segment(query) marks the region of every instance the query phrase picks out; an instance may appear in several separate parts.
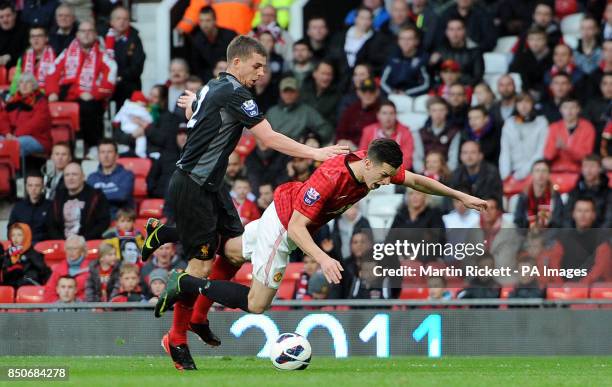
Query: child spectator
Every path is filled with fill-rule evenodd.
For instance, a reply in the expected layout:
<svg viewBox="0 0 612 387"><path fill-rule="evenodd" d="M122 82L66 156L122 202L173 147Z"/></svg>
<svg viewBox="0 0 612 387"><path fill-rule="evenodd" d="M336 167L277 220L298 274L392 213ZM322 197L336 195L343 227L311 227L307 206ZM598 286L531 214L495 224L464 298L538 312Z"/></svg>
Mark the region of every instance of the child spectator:
<svg viewBox="0 0 612 387"><path fill-rule="evenodd" d="M327 297L328 288L324 289L324 291L316 292L313 294L309 291L311 287L310 282L317 273L320 273L320 267L314 258L306 254L303 259L304 265L304 269L300 276L296 281L296 286L293 298L298 300L311 298L318 299L323 299ZM316 290L323 290L320 288Z"/></svg>
<svg viewBox="0 0 612 387"><path fill-rule="evenodd" d="M24 285L41 285L45 283L52 272L45 263L42 255L33 249L32 244L32 235L30 227L24 223L15 223L9 229L9 236L10 244L5 254L0 257L2 261L1 265L0 280L0 284L7 285L17 288Z"/></svg>
<svg viewBox="0 0 612 387"><path fill-rule="evenodd" d="M56 302L61 303L73 303L78 301L76 297L77 293L77 283L76 279L68 275L60 276L55 289L57 297Z"/></svg>
<svg viewBox="0 0 612 387"><path fill-rule="evenodd" d="M114 291L111 295L111 302L139 302L144 300L141 288L139 285L139 269L137 265L129 263L125 263L121 265L119 280L119 288Z"/></svg>
<svg viewBox="0 0 612 387"><path fill-rule="evenodd" d="M120 259L125 262L142 265L140 261L140 250L144 242L144 238L139 231L135 230L134 226L136 218L136 212L130 208L125 208L117 211L117 217L116 226L106 231L103 235L103 239L109 239L119 253Z"/></svg>
<svg viewBox="0 0 612 387"><path fill-rule="evenodd" d="M130 100L125 101L122 106L113 119L113 125L118 125L123 133L130 135L135 143L133 151L138 157L147 158L147 142L144 129L153 122L152 116L147 108L148 101L141 91L134 91L131 96Z"/></svg>
<svg viewBox="0 0 612 387"><path fill-rule="evenodd" d="M108 243L102 243L99 247L99 258L91 262L89 266L90 275L86 283L85 298L87 302L105 302L109 301L109 295L118 289L119 283L119 259L115 247Z"/></svg>
<svg viewBox="0 0 612 387"><path fill-rule="evenodd" d="M429 292L428 299L431 300L449 300L453 298L451 292L446 289L447 284L445 278L440 276L436 277L432 276L427 279L427 284Z"/></svg>
<svg viewBox="0 0 612 387"><path fill-rule="evenodd" d="M249 182L247 178L238 176L233 183L231 194L234 205L239 215L243 225L245 225L259 218L261 215L255 202L251 200L247 197L251 190Z"/></svg>
<svg viewBox="0 0 612 387"><path fill-rule="evenodd" d="M148 281L150 297L148 301L149 303L154 304L157 302L160 295L165 289L167 284L168 276L168 272L164 269L160 268L153 270L149 276L149 283Z"/></svg>

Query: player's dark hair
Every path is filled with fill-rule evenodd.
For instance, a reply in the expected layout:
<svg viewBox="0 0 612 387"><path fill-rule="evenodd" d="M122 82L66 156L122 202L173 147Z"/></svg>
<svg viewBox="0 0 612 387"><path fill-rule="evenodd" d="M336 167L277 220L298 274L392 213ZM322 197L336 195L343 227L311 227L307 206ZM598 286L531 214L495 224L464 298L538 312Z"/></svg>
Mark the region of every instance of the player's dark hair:
<svg viewBox="0 0 612 387"><path fill-rule="evenodd" d="M589 154L591 155L587 155L583 160L584 161L591 161L596 162L601 166L602 163L601 158L598 154Z"/></svg>
<svg viewBox="0 0 612 387"><path fill-rule="evenodd" d="M98 148L103 145L111 145L114 147L115 153L118 153L118 146L116 142L112 139L106 138L104 138L98 142Z"/></svg>
<svg viewBox="0 0 612 387"><path fill-rule="evenodd" d="M267 53L263 45L257 40L251 37L244 35L239 35L232 40L228 46L226 54L227 54L227 62L229 63L234 58L240 58L241 60L245 60L255 53L265 57L267 57Z"/></svg>
<svg viewBox="0 0 612 387"><path fill-rule="evenodd" d="M334 75L335 77L336 71L336 70L334 62L329 59L323 59L316 63L315 67L315 71L318 70L321 65L327 65L331 67Z"/></svg>
<svg viewBox="0 0 612 387"><path fill-rule="evenodd" d="M3 1L1 2L0 3L0 11L9 8L11 9L12 13L16 13L16 9L13 1Z"/></svg>
<svg viewBox="0 0 612 387"><path fill-rule="evenodd" d="M73 157L73 153L72 148L68 142L64 141L60 141L54 144L53 145L52 149L58 146L65 147L69 151L71 158Z"/></svg>
<svg viewBox="0 0 612 387"><path fill-rule="evenodd" d="M169 91L168 87L164 84L156 84L153 88L158 90L159 92L160 103L159 104L162 111L164 111L168 109L168 99Z"/></svg>
<svg viewBox="0 0 612 387"><path fill-rule="evenodd" d="M552 81L552 80L558 77L565 77L571 84L571 79L570 75L567 72L561 71L555 74L551 77L551 83Z"/></svg>
<svg viewBox="0 0 612 387"><path fill-rule="evenodd" d="M466 27L466 23L464 19L458 16L454 17L451 17L447 20L446 27L452 22L457 22L461 23L464 28Z"/></svg>
<svg viewBox="0 0 612 387"><path fill-rule="evenodd" d="M417 27L413 25L407 25L400 28L398 34L397 33L398 38L399 36L402 32L409 31L413 32L416 39L421 40L421 33Z"/></svg>
<svg viewBox="0 0 612 387"><path fill-rule="evenodd" d="M447 102L441 97L437 96L433 96L429 98L428 99L426 103L426 108L429 112L430 107L436 104L440 104L445 106L447 110L450 110Z"/></svg>
<svg viewBox="0 0 612 387"><path fill-rule="evenodd" d="M398 143L392 139L380 138L382 139L377 139L371 142L368 148L367 157L374 162L379 163L386 163L390 165L394 168L398 168L402 164L403 158L403 153Z"/></svg>
<svg viewBox="0 0 612 387"><path fill-rule="evenodd" d="M33 30L42 30L45 36L48 36L48 31L46 27L42 25L38 24L33 24L29 29L29 35L32 31Z"/></svg>
<svg viewBox="0 0 612 387"><path fill-rule="evenodd" d="M495 202L496 204L497 210L503 211L503 205L500 197L499 197L492 195L488 197L484 200L490 200Z"/></svg>
<svg viewBox="0 0 612 387"><path fill-rule="evenodd" d="M532 35L536 35L536 34L544 36L545 39L549 38L548 37L545 30L537 26L532 26L534 27L529 28L527 32L527 36Z"/></svg>
<svg viewBox="0 0 612 387"><path fill-rule="evenodd" d="M395 113L397 111L396 106L392 101L389 100L385 100L381 102L378 111L379 111L385 106L392 107Z"/></svg>
<svg viewBox="0 0 612 387"><path fill-rule="evenodd" d="M240 174L236 176L234 180L234 183L239 182L239 181L248 183L250 186L250 182L249 179L244 175L240 175Z"/></svg>
<svg viewBox="0 0 612 387"><path fill-rule="evenodd" d="M200 15L203 15L208 14L212 15L213 19L217 20L216 13L213 7L209 6L203 6L200 11Z"/></svg>
<svg viewBox="0 0 612 387"><path fill-rule="evenodd" d="M469 139L460 144L460 149L462 149L467 143L475 144L478 149L479 153L482 153L482 149L481 144L477 141Z"/></svg>
<svg viewBox="0 0 612 387"><path fill-rule="evenodd" d="M575 202L574 207L575 208L577 203L580 202L587 202L591 203L593 209L595 212L597 208L596 203L593 197L587 196L581 196L577 198Z"/></svg>
<svg viewBox="0 0 612 387"><path fill-rule="evenodd" d="M297 47L295 46L301 45L305 46L309 49L308 50L312 52L313 50L308 40L306 39L300 39L294 42L292 47Z"/></svg>
<svg viewBox="0 0 612 387"><path fill-rule="evenodd" d="M40 171L33 170L29 172L28 172L26 176L26 180L31 177L39 178L43 179L44 178Z"/></svg>
<svg viewBox="0 0 612 387"><path fill-rule="evenodd" d="M581 105L578 99L572 96L568 96L568 97L563 98L560 103L559 106L561 106L565 103L573 103L577 104L580 109L581 107Z"/></svg>
<svg viewBox="0 0 612 387"><path fill-rule="evenodd" d="M545 159L539 159L535 161L534 162L531 169L533 170L534 169L536 165L540 164L544 164L548 169L550 172L551 166L551 165L549 161Z"/></svg>
<svg viewBox="0 0 612 387"><path fill-rule="evenodd" d="M475 105L477 106L470 107L468 111L468 113L472 111L480 111L486 118L489 114L487 110L483 105Z"/></svg>
<svg viewBox="0 0 612 387"><path fill-rule="evenodd" d="M59 281L63 279L67 279L71 280L75 282L75 286L76 284L76 278L72 276L68 275L63 275L59 277L57 282L59 285Z"/></svg>

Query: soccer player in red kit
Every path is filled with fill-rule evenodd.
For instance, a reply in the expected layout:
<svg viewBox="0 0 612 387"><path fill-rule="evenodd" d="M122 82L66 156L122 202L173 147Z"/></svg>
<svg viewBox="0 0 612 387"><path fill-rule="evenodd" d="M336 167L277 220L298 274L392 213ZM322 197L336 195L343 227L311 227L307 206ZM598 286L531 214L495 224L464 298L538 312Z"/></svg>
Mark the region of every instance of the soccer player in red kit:
<svg viewBox="0 0 612 387"><path fill-rule="evenodd" d="M281 281L291 252L298 247L307 255L312 256L320 265L327 280L336 284L340 282L342 267L340 262L327 255L313 240L312 234L321 227L367 195L369 191L390 183L403 185L425 193L447 196L461 201L468 208L486 210L486 201L452 189L432 179L406 171L402 165L402 151L395 141L388 139L377 139L372 142L367 150L335 157L324 162L307 181L287 183L278 187L274 194L274 201L264 212L261 218L246 225L244 235L229 240L224 247L225 258L236 265L250 259L253 265L253 279L251 287L224 280L204 279L191 276L186 273L171 271L166 289L160 296L155 308L155 316L159 317L184 295L201 294L214 301L232 308L238 308L251 313L262 313L269 308Z"/></svg>

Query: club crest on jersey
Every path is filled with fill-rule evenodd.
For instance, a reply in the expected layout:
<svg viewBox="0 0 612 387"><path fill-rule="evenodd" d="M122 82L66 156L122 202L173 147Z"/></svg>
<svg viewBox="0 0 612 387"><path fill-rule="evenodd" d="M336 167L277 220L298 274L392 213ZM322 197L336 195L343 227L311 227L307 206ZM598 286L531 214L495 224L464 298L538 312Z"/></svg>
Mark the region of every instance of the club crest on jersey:
<svg viewBox="0 0 612 387"><path fill-rule="evenodd" d="M241 107L244 112L251 117L258 115L258 107L254 100L251 99L242 103Z"/></svg>
<svg viewBox="0 0 612 387"><path fill-rule="evenodd" d="M304 203L309 206L311 206L319 200L321 196L320 195L316 190L316 189L311 187L305 192L304 199Z"/></svg>

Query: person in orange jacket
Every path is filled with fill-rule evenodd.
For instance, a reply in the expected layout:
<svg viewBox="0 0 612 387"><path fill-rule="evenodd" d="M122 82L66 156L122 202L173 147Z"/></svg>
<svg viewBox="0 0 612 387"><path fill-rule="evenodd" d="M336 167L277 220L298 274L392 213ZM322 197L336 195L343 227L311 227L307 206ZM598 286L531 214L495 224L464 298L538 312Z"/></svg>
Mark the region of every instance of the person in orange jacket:
<svg viewBox="0 0 612 387"><path fill-rule="evenodd" d="M210 6L214 9L217 16L217 25L221 27L231 29L235 31L239 34L247 34L251 29L251 25L255 12L258 8L259 0L235 0L231 1L199 0L191 0L189 7L186 10L181 21L176 25L176 30L182 34L187 34L191 33L198 23L199 14L201 9L206 6Z"/></svg>

